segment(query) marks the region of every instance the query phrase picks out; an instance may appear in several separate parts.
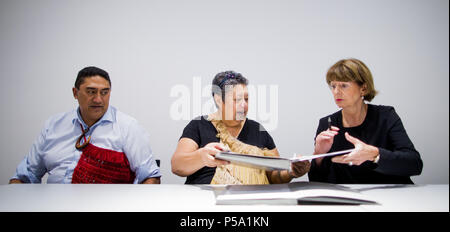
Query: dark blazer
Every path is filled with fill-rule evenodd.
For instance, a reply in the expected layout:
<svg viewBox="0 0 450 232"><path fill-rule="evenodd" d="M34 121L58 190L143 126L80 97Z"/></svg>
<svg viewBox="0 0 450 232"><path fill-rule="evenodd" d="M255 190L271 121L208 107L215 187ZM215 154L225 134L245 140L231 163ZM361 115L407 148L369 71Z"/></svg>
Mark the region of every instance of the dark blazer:
<svg viewBox="0 0 450 232"><path fill-rule="evenodd" d="M328 128L328 117L331 117L332 125L340 128L338 135L335 136L333 144L329 152L354 148L353 144L347 141L344 135L346 131L352 136L357 138L365 143L378 147L380 154L380 158L377 164L367 161L358 166L356 165L350 166L346 164L333 163L330 156L323 159L320 166L313 161L308 175L310 181L337 183L374 184L383 183L390 183L413 184L409 176L421 174L423 165L420 155L409 138L407 134L400 118L393 107L389 106L375 105L368 104L368 111L365 119L362 124L356 127L344 128L342 122L342 112L338 111L333 114L320 119L318 128L315 136Z"/></svg>

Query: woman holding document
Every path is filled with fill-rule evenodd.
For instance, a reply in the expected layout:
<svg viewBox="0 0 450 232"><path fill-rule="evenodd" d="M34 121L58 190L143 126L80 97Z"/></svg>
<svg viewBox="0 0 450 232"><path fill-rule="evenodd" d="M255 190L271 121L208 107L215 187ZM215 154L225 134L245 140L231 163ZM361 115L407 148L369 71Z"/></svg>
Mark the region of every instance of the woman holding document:
<svg viewBox="0 0 450 232"><path fill-rule="evenodd" d="M316 133L314 154L319 154L355 148L351 153L341 156L318 158L312 161L309 176L310 181L337 183L373 184L382 183L392 183L413 184L409 176L421 174L423 165L420 155L409 138L400 118L392 106L375 105L364 103L371 101L377 93L374 87L373 79L370 71L364 63L356 59L345 59L339 61L328 70L326 80L332 92L336 104L341 110L321 119Z"/></svg>
<svg viewBox="0 0 450 232"><path fill-rule="evenodd" d="M191 121L185 128L172 157L172 173L187 178L185 184L258 184L285 183L289 182L295 177L299 177L308 172L310 165L309 161L299 162L292 165L292 171L269 171L232 164L215 158L216 153L230 150L237 153L265 156L279 156L274 141L267 131L259 123L246 118L248 107L248 98L247 79L240 74L232 71L226 71L216 75L212 83L212 95L218 111L212 114L198 117Z"/></svg>

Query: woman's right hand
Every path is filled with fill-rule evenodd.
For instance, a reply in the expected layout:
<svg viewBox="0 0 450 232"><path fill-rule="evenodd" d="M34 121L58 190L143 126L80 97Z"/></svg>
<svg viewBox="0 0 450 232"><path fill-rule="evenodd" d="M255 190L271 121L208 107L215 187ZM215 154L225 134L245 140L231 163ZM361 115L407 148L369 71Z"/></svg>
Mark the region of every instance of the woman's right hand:
<svg viewBox="0 0 450 232"><path fill-rule="evenodd" d="M220 152L223 151L227 150L223 144L222 143L212 142L203 147L198 150L198 152L204 165L208 167L216 167L221 165L225 165L229 164L229 161L219 160L221 159L215 159L215 155Z"/></svg>
<svg viewBox="0 0 450 232"><path fill-rule="evenodd" d="M337 127L332 126L330 131L330 129L329 129L318 134L315 141L315 145L314 154L321 154L326 153L330 150L334 140L334 136L338 134L339 128Z"/></svg>

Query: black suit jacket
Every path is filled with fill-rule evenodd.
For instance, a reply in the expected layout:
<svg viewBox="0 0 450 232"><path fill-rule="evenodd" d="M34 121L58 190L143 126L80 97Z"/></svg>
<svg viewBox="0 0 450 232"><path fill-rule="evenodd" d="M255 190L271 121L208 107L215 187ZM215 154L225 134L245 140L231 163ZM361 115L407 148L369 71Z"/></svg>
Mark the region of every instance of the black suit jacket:
<svg viewBox="0 0 450 232"><path fill-rule="evenodd" d="M320 119L318 128L316 134L317 135L328 128L328 117L331 117L332 125L340 128L339 134L335 136L333 144L329 152L354 148L353 144L347 141L344 135L346 131L352 136L357 138L365 143L378 147L380 154L380 158L377 164L367 161L358 166L352 165L333 163L330 156L323 159L320 166L313 160L309 174L309 181L336 183L373 184L390 183L413 184L409 176L421 174L423 165L420 155L409 138L407 134L400 118L393 107L389 106L379 106L369 104L367 114L365 120L360 126L348 128L344 128L342 124L342 112L340 111L326 117Z"/></svg>

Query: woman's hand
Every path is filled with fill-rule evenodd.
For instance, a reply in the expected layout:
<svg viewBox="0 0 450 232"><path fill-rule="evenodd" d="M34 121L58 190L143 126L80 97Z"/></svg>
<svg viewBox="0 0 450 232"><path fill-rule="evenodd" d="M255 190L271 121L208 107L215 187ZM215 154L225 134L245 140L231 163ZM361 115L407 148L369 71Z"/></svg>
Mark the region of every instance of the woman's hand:
<svg viewBox="0 0 450 232"><path fill-rule="evenodd" d="M355 148L352 152L346 155L338 156L332 158L332 162L352 165L360 165L366 161L374 161L375 159L379 154L379 150L378 148L371 145L366 144L358 139L351 136L346 132L345 135L346 139L353 144L354 144Z"/></svg>
<svg viewBox="0 0 450 232"><path fill-rule="evenodd" d="M215 142L212 142L203 147L198 150L198 154L199 154L204 165L204 166L211 167L216 167L222 165L226 165L230 163L227 161L217 159L216 160L214 156L219 152L227 150L223 144Z"/></svg>
<svg viewBox="0 0 450 232"><path fill-rule="evenodd" d="M330 150L332 145L334 141L334 136L338 135L339 128L337 127L331 126L331 130L329 129L325 131L323 131L319 134L316 136L314 154L322 154L326 153ZM320 165L322 161L323 158L316 158L314 162L318 165Z"/></svg>
<svg viewBox="0 0 450 232"><path fill-rule="evenodd" d="M340 128L332 126L330 131L330 129L323 131L319 134L316 137L315 141L315 145L314 154L321 154L326 153L330 150L334 140L334 135L335 137L338 133L339 129Z"/></svg>
<svg viewBox="0 0 450 232"><path fill-rule="evenodd" d="M211 167L215 167L221 165L228 164L228 162L220 160L214 158L215 154L223 150L226 150L223 144L217 143L208 143L204 148L199 148L196 142L189 138L181 138L178 143L177 148L172 157L171 162L172 172L179 176L185 177L191 175L206 166Z"/></svg>
<svg viewBox="0 0 450 232"><path fill-rule="evenodd" d="M291 164L291 169L290 171L286 170L280 170L268 171L267 174L270 183L273 184L289 183L293 178L297 178L302 176L307 173L310 169L311 165L309 161L299 161L301 162L296 162Z"/></svg>
<svg viewBox="0 0 450 232"><path fill-rule="evenodd" d="M291 164L291 170L289 173L290 176L294 178L297 178L302 176L307 173L310 169L311 163L308 161L302 161L300 162L295 162Z"/></svg>

